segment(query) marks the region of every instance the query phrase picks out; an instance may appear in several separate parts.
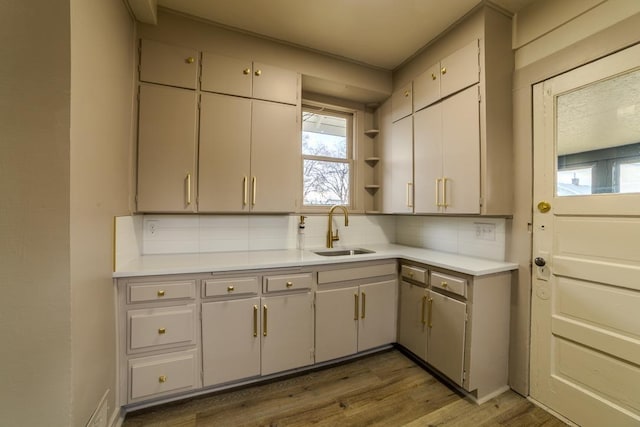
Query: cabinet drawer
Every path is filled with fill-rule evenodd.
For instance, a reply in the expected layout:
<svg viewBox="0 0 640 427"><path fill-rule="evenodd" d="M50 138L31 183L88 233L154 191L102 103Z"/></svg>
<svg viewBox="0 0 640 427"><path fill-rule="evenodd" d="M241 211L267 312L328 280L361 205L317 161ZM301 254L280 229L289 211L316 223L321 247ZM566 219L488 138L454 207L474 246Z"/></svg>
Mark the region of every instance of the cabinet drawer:
<svg viewBox="0 0 640 427"><path fill-rule="evenodd" d="M205 285L204 296L207 297L220 296L241 295L245 294L252 295L256 295L259 291L259 283L257 277L244 277L242 278L230 278L210 280L205 280Z"/></svg>
<svg viewBox="0 0 640 427"><path fill-rule="evenodd" d="M141 46L140 69L140 81L150 82L191 89L195 89L197 84L197 80L199 52L195 50L173 46L149 40L141 40Z"/></svg>
<svg viewBox="0 0 640 427"><path fill-rule="evenodd" d="M467 281L465 279L436 272L431 272L430 279L431 287L435 289L441 289L466 297L466 285Z"/></svg>
<svg viewBox="0 0 640 427"><path fill-rule="evenodd" d="M311 288L312 284L312 273L305 273L303 274L298 274L264 277L264 292L269 292L286 290L305 289Z"/></svg>
<svg viewBox="0 0 640 427"><path fill-rule="evenodd" d="M145 398L177 391L193 389L198 387L197 372L197 358L195 350L185 352L173 353L143 358L129 360L130 382L130 400Z"/></svg>
<svg viewBox="0 0 640 427"><path fill-rule="evenodd" d="M153 347L173 344L186 345L195 344L196 309L194 304L182 306L136 310L130 310L128 313L128 318L130 338L129 345L131 350L149 349Z"/></svg>
<svg viewBox="0 0 640 427"><path fill-rule="evenodd" d="M361 267L356 267L318 272L318 283L321 284L353 280L364 279L388 275L397 275L397 267L395 262L391 263Z"/></svg>
<svg viewBox="0 0 640 427"><path fill-rule="evenodd" d="M405 277L420 283L427 284L427 270L419 267L410 266L406 265L402 265L401 269L401 273L402 277Z"/></svg>
<svg viewBox="0 0 640 427"><path fill-rule="evenodd" d="M177 282L134 283L128 285L128 302L131 303L169 300L184 299L195 299L195 281L191 281Z"/></svg>

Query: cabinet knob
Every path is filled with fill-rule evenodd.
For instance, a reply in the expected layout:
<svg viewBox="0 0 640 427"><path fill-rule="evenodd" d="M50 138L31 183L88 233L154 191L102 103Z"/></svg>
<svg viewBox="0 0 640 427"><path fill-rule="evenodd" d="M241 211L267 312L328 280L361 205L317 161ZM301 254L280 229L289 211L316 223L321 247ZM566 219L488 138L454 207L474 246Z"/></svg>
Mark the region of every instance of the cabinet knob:
<svg viewBox="0 0 640 427"><path fill-rule="evenodd" d="M444 74L442 75L446 74L447 70L446 67L443 67L441 70L441 74Z"/></svg>
<svg viewBox="0 0 640 427"><path fill-rule="evenodd" d="M294 284L290 281L288 281L287 283L286 281L286 286L287 288L291 288L293 285Z"/></svg>
<svg viewBox="0 0 640 427"><path fill-rule="evenodd" d="M186 58L185 62L189 64L193 64L195 62L195 58L193 57L190 57Z"/></svg>
<svg viewBox="0 0 640 427"><path fill-rule="evenodd" d="M167 377L164 375L160 375L158 379L159 383L165 383L167 381Z"/></svg>
<svg viewBox="0 0 640 427"><path fill-rule="evenodd" d="M441 282L441 286L442 288L446 288L448 287L448 283L446 282Z"/></svg>
<svg viewBox="0 0 640 427"><path fill-rule="evenodd" d="M254 74L257 76L261 76L262 73L260 69L259 69L257 70L256 70Z"/></svg>
<svg viewBox="0 0 640 427"><path fill-rule="evenodd" d="M410 93L408 90L404 92L404 96L407 97L408 97Z"/></svg>
<svg viewBox="0 0 640 427"><path fill-rule="evenodd" d="M157 296L160 297L164 297L165 295L165 291L163 290L158 290L157 292Z"/></svg>
<svg viewBox="0 0 640 427"><path fill-rule="evenodd" d="M436 80L437 76L436 77L435 73L433 73L431 74L432 80Z"/></svg>
<svg viewBox="0 0 640 427"><path fill-rule="evenodd" d="M229 293L234 291L235 289L233 285L231 285L227 287L227 290Z"/></svg>
<svg viewBox="0 0 640 427"><path fill-rule="evenodd" d="M245 75L249 75L251 71L250 68L246 68L243 70L243 74Z"/></svg>
<svg viewBox="0 0 640 427"><path fill-rule="evenodd" d="M412 278L414 277L414 274L411 270L408 274L409 277Z"/></svg>
<svg viewBox="0 0 640 427"><path fill-rule="evenodd" d="M166 329L164 328L159 328L158 330L158 334L160 334L161 335L166 333Z"/></svg>

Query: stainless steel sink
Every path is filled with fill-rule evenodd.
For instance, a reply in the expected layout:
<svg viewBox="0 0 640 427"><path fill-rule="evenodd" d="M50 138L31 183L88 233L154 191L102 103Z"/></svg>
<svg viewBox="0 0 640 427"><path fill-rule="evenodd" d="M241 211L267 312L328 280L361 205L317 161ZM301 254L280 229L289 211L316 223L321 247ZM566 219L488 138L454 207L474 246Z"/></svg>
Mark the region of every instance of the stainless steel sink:
<svg viewBox="0 0 640 427"><path fill-rule="evenodd" d="M323 256L348 256L352 255L367 254L374 253L376 252L371 250L360 248L353 249L340 249L332 250L318 251L314 251L315 254Z"/></svg>

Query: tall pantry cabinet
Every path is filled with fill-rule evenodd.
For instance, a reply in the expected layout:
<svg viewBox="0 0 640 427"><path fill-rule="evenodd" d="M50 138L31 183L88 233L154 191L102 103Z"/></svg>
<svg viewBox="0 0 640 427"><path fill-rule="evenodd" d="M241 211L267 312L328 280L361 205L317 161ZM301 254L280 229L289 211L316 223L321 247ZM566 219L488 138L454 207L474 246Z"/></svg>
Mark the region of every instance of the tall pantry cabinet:
<svg viewBox="0 0 640 427"><path fill-rule="evenodd" d="M413 191L408 191L411 208L408 212L419 214L459 214L512 215L512 176L511 79L513 68L513 54L510 43L511 19L488 6L477 11L393 75L400 81L405 81L385 104L391 102L391 113L385 108L380 109L392 118L379 120L388 127L381 129L383 150L391 159L408 154L406 135L398 139L397 123L411 117L413 122L412 145ZM397 203L393 197L385 196L382 204L384 213L398 213ZM397 101L411 87L412 114L406 116L406 103ZM393 186L393 177L390 173L383 186ZM405 192L398 186L394 186L393 192Z"/></svg>
<svg viewBox="0 0 640 427"><path fill-rule="evenodd" d="M299 76L296 72L242 59L191 50L147 40L141 40L139 113L137 210L143 212L290 212L296 210L299 200L300 171Z"/></svg>

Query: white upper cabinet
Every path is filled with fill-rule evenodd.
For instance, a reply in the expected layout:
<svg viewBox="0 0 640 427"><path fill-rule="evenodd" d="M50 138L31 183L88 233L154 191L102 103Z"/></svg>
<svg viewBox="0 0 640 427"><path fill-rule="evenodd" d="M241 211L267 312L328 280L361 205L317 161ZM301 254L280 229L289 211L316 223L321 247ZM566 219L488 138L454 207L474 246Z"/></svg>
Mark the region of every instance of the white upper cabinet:
<svg viewBox="0 0 640 427"><path fill-rule="evenodd" d="M201 90L206 91L278 102L297 105L299 98L299 76L296 72L258 62L205 52L203 52Z"/></svg>
<svg viewBox="0 0 640 427"><path fill-rule="evenodd" d="M141 40L140 73L140 81L191 89L197 89L199 61L199 53L197 50L173 46L150 40Z"/></svg>
<svg viewBox="0 0 640 427"><path fill-rule="evenodd" d="M394 91L391 98L392 119L393 123L412 114L412 81Z"/></svg>
<svg viewBox="0 0 640 427"><path fill-rule="evenodd" d="M431 66L413 81L413 93L414 111L418 111L427 106L439 100L464 89L479 82L480 78L479 53L479 43L477 39Z"/></svg>

